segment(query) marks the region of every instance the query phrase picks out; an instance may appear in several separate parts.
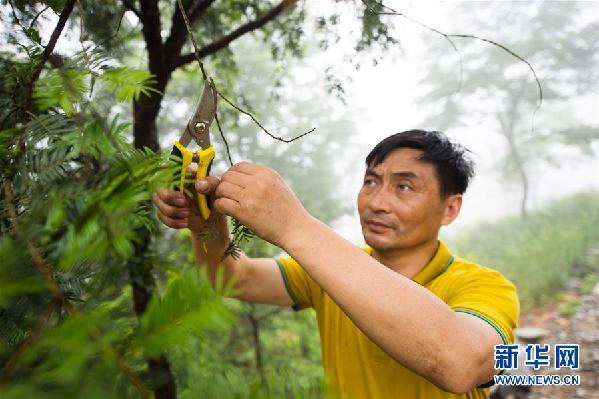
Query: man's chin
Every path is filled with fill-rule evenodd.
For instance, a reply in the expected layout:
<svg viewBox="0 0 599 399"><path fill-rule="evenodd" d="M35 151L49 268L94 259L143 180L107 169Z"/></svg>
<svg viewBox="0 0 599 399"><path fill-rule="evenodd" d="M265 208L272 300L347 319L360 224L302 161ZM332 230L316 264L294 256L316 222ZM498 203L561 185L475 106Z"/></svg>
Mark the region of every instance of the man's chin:
<svg viewBox="0 0 599 399"><path fill-rule="evenodd" d="M364 234L364 239L367 245L377 251L385 251L396 248L398 245L398 243L383 235L379 234L375 234L368 232Z"/></svg>

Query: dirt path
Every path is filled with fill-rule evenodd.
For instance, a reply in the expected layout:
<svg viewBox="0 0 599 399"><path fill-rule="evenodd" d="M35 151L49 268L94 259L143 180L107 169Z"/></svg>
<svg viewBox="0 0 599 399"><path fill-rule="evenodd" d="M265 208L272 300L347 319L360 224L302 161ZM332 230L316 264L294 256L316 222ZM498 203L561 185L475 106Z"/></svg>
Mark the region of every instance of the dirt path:
<svg viewBox="0 0 599 399"><path fill-rule="evenodd" d="M582 302L575 316L569 319L560 316L559 311L553 306L549 306L528 315L521 320L521 327L542 327L549 331L548 336L539 343L544 344L550 344L552 351L555 343L578 343L580 347L580 369L575 371L570 369L562 370L555 370L551 367L542 368L541 374L579 374L582 383L578 386L570 386L534 387L527 397L529 399L599 399L599 284L597 284L591 294L583 297Z"/></svg>

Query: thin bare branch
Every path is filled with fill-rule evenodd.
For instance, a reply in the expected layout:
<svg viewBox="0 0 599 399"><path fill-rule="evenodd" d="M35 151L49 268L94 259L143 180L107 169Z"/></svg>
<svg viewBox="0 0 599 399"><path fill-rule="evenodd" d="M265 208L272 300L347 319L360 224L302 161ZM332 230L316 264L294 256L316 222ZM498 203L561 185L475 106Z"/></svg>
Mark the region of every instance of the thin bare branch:
<svg viewBox="0 0 599 399"><path fill-rule="evenodd" d="M226 149L226 151L230 165L231 166L233 166L233 162L232 159L228 142L225 137L218 117L218 113L215 116L216 123L221 137L225 145Z"/></svg>
<svg viewBox="0 0 599 399"><path fill-rule="evenodd" d="M451 34L447 36L458 38L467 38L474 39L488 43L493 45L503 50L517 59L526 64L531 71L538 87L539 95L539 101L533 112L531 124L531 129L534 133L535 129L535 118L538 111L541 107L543 102L543 92L540 80L537 75L535 70L529 61L503 45L499 43L489 39L467 34Z"/></svg>
<svg viewBox="0 0 599 399"><path fill-rule="evenodd" d="M79 40L83 48L85 49L83 43L85 39L85 33L87 22L86 24L84 10L82 4L80 0L76 0L77 6L79 10L80 24L80 31Z"/></svg>
<svg viewBox="0 0 599 399"><path fill-rule="evenodd" d="M231 106L235 109L241 113L250 117L254 122L257 125L268 135L272 138L282 142L289 143L294 141L302 137L315 131L317 128L313 128L310 130L292 138L293 139L285 139L281 137L275 135L268 131L251 113L247 111L235 104L225 96L221 92L217 90L218 95L224 100Z"/></svg>
<svg viewBox="0 0 599 399"><path fill-rule="evenodd" d="M197 61L199 65L204 80L208 79L208 76L205 70L203 63L199 54L199 49L194 36L192 33L191 25L187 15L186 11L183 6L182 0L177 0L178 4L179 10L182 16L189 36L194 48L194 57Z"/></svg>
<svg viewBox="0 0 599 399"><path fill-rule="evenodd" d="M122 9L117 22L117 25L114 32L110 36L91 47L87 49L84 49L74 53L72 57L75 57L79 55L83 55L84 52L89 50L93 51L98 48L108 43L113 39L119 34L125 12L127 11L127 7L124 6ZM56 54L54 54L55 56L62 57ZM51 58L50 60L51 64L52 62Z"/></svg>
<svg viewBox="0 0 599 399"><path fill-rule="evenodd" d="M367 0L362 0L362 2L365 6L367 10L374 14L381 15L391 15L400 16L406 19L411 22L440 35L446 40L457 54L459 59L460 71L460 77L457 91L455 91L459 93L461 91L463 82L463 74L464 70L463 63L463 59L461 53L455 43L450 37L450 36L434 28L428 26L420 22L409 17L404 14L393 10L381 3L372 2L390 10L389 12L381 12L374 10L370 4L368 4Z"/></svg>
<svg viewBox="0 0 599 399"><path fill-rule="evenodd" d="M50 9L50 6L47 6L45 7L37 13L31 21L29 26L32 28L37 20L43 13L49 9Z"/></svg>
<svg viewBox="0 0 599 399"><path fill-rule="evenodd" d="M12 2L12 0L8 0L8 2L11 7L11 11L13 18L17 24L23 31L26 29L22 24L19 18L16 13L15 8L15 7Z"/></svg>
<svg viewBox="0 0 599 399"><path fill-rule="evenodd" d="M534 68L530 62L507 47L493 40L470 34L447 34L411 18L402 13L398 12L381 2L373 1L370 3L374 3L389 11L383 12L379 12L371 8L367 0L362 0L363 3L370 11L380 15L392 15L399 16L426 29L442 36L450 42L453 48L457 51L457 48L451 38L465 38L478 40L488 43L501 49L525 64L526 64L532 73L538 87L539 95L539 101L532 115L531 129L534 133L535 130L535 117L543 102L543 92L540 80Z"/></svg>

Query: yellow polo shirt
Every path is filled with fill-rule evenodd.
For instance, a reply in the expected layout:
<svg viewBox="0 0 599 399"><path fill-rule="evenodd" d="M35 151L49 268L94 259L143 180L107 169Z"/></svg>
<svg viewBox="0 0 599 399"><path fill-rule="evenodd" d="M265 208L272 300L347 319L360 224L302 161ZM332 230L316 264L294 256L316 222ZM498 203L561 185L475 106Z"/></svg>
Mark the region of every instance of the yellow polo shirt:
<svg viewBox="0 0 599 399"><path fill-rule="evenodd" d="M316 312L320 334L323 365L329 384L335 388L329 395L337 397L336 390L340 391L342 397L354 399L441 399L457 398L480 399L489 397L489 388L476 388L462 395L456 395L443 391L427 380L399 364L361 332L330 297L303 269L295 260L289 257L276 258L288 292L295 302L294 309L313 308ZM519 317L519 302L514 285L498 272L463 259L453 257L443 242L439 242L438 250L433 258L413 279L444 301L454 311L467 313L482 319L495 329L505 344L514 342L513 330ZM370 255L373 249L366 247L365 251Z"/></svg>

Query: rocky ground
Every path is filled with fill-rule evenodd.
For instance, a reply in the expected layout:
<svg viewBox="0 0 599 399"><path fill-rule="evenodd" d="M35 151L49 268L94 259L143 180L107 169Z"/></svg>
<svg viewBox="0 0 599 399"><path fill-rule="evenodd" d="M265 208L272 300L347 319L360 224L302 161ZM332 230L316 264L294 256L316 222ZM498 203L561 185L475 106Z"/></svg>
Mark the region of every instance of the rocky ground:
<svg viewBox="0 0 599 399"><path fill-rule="evenodd" d="M581 385L569 387L538 387L529 395L529 399L570 398L599 399L599 283L591 294L582 298L582 303L577 312L575 317L571 319L563 319L557 314L555 318L544 325L550 332L546 340L548 344L563 343L578 343L580 347L580 369L575 372L568 369L560 374L579 374L581 379ZM555 370L545 370L545 374L555 373Z"/></svg>
<svg viewBox="0 0 599 399"><path fill-rule="evenodd" d="M539 374L579 374L582 383L578 386L557 386L533 387L530 392L508 392L500 397L505 398L550 399L599 399L599 284L597 284L591 294L581 297L582 302L573 318L567 318L562 316L555 305L550 305L532 312L521 319L520 327L540 327L547 330L548 334L538 342L542 344L551 344L551 351L556 343L578 343L580 347L580 369L575 371L568 369L555 370L551 367L540 368Z"/></svg>

